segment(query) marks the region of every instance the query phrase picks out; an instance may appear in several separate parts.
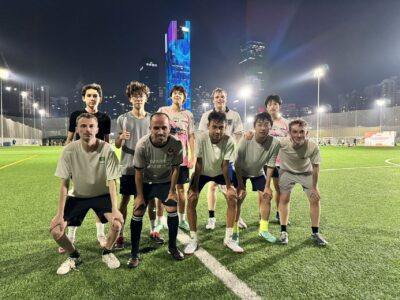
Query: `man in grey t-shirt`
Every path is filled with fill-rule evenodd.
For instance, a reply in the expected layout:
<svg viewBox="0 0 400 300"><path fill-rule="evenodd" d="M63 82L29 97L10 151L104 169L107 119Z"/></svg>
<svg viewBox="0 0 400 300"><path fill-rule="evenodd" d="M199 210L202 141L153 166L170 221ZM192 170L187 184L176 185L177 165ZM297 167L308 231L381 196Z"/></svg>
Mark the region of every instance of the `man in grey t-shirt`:
<svg viewBox="0 0 400 300"><path fill-rule="evenodd" d="M176 245L179 219L177 212L177 201L176 186L179 173L179 167L182 162L183 156L182 142L170 134L170 123L168 115L164 113L154 113L150 120L150 135L143 136L137 143L134 156L135 178L137 194L134 205L134 210L130 226L131 230L131 240L132 244L131 257L128 262L128 268L136 268L139 264L139 246L142 227L143 222L142 219L149 201L154 198L160 199L168 213L167 224L168 222L169 239L168 243L169 249L168 251L176 261L185 258Z"/></svg>
<svg viewBox="0 0 400 300"><path fill-rule="evenodd" d="M237 223L239 218L241 205L246 196L246 182L248 178L252 183L253 191L258 191L259 212L261 219L260 221L259 236L272 243L276 242L276 238L269 233L268 228L268 222L270 211L272 195L270 184L276 161L276 158L279 151L279 140L269 135L270 130L273 122L271 117L266 111L255 115L254 125L255 133L252 140L242 139L239 143L235 160L234 167L233 177L232 181L237 189L238 195L236 218L236 222L234 228L233 239L239 241L239 230Z"/></svg>
<svg viewBox="0 0 400 300"><path fill-rule="evenodd" d="M63 275L76 268L81 263L80 254L72 242L65 234L66 225L80 226L89 210L93 209L101 221L110 223L110 230L106 244L103 249L102 259L111 270L120 267L118 259L110 252L117 237L123 223L123 218L117 207L116 180L120 175L118 160L110 145L100 140L95 137L98 130L98 122L96 117L89 113L83 113L77 119L77 129L81 139L67 145L64 149L58 163L55 175L61 178L59 197L58 212L51 222L50 231L55 241L69 254L69 258L58 268L57 274ZM73 189L68 192L70 180L74 183Z"/></svg>

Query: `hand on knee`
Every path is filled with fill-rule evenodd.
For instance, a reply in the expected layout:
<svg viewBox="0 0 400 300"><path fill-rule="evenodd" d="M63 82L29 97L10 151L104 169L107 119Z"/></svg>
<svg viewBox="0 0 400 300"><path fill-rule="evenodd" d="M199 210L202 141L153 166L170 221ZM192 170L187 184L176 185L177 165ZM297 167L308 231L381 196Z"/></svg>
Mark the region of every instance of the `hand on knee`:
<svg viewBox="0 0 400 300"><path fill-rule="evenodd" d="M50 232L54 240L56 240L56 241L60 239L64 234L64 230L61 230L61 226L59 225L55 226L57 227L52 228Z"/></svg>

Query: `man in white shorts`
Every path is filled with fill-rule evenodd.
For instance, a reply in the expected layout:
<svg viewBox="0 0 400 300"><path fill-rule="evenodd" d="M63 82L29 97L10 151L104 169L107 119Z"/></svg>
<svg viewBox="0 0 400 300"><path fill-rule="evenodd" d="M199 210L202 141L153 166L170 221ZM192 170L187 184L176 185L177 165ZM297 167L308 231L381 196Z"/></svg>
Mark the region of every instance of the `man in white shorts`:
<svg viewBox="0 0 400 300"><path fill-rule="evenodd" d="M312 233L311 237L319 246L324 246L329 243L319 234L320 210L320 193L318 187L318 182L320 158L320 152L318 146L314 142L307 138L308 133L307 124L303 119L295 119L289 123L289 138L280 140L280 144L281 148L279 153L282 161L280 171L280 175L279 186L281 191L279 211L280 215L281 232L279 241L283 244L288 244L288 236L287 227L290 208L290 201L291 191L297 182L301 185L309 200L310 208L311 225Z"/></svg>

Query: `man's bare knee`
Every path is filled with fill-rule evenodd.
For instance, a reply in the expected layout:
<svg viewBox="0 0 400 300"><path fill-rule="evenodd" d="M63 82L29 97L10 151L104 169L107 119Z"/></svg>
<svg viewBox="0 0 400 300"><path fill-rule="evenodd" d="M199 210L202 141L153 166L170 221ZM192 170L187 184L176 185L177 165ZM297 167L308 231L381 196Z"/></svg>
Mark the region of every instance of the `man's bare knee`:
<svg viewBox="0 0 400 300"><path fill-rule="evenodd" d="M112 223L112 227L115 231L119 231L117 232L121 231L123 224L123 222L122 221L118 219L114 219Z"/></svg>
<svg viewBox="0 0 400 300"><path fill-rule="evenodd" d="M59 225L57 225L57 226L52 229L51 229L50 233L52 236L54 240L59 240L64 234L64 230L61 230L61 226Z"/></svg>

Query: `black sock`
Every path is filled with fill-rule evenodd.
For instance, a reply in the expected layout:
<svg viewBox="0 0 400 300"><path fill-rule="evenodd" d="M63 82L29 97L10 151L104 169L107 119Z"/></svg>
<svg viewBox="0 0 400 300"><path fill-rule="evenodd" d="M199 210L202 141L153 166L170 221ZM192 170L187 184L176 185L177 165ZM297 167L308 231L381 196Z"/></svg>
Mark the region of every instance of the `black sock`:
<svg viewBox="0 0 400 300"><path fill-rule="evenodd" d="M276 218L279 218L279 211L277 211L276 214Z"/></svg>
<svg viewBox="0 0 400 300"><path fill-rule="evenodd" d="M106 255L112 252L111 250L104 248L103 247L102 255Z"/></svg>
<svg viewBox="0 0 400 300"><path fill-rule="evenodd" d="M131 237L131 242L132 246L131 251L131 256L134 257L138 257L139 250L139 246L142 228L143 223L142 218L144 217L134 216L133 214L130 225Z"/></svg>
<svg viewBox="0 0 400 300"><path fill-rule="evenodd" d="M211 210L209 210L209 218L214 218L215 216L215 211Z"/></svg>
<svg viewBox="0 0 400 300"><path fill-rule="evenodd" d="M80 257L80 253L79 252L76 248L75 251L68 255L72 258L79 258Z"/></svg>
<svg viewBox="0 0 400 300"><path fill-rule="evenodd" d="M287 225L281 225L281 233L283 231L287 232Z"/></svg>
<svg viewBox="0 0 400 300"><path fill-rule="evenodd" d="M168 240L169 248L176 248L176 239L177 237L179 220L177 212L172 212L174 213L168 213L167 222L168 226L169 242Z"/></svg>
<svg viewBox="0 0 400 300"><path fill-rule="evenodd" d="M314 233L318 233L319 231L319 227L312 227L311 226L313 235Z"/></svg>

